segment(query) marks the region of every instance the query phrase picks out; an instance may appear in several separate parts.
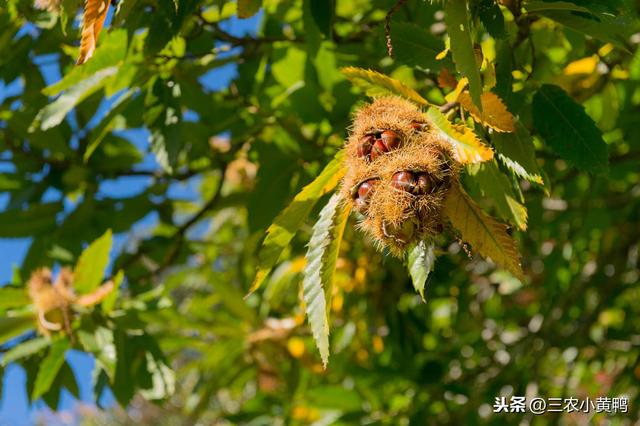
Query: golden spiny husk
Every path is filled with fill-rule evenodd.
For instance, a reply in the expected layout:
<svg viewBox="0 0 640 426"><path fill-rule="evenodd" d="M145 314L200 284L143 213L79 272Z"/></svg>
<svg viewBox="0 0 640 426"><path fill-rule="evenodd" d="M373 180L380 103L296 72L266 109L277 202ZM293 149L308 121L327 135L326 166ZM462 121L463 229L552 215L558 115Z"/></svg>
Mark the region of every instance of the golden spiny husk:
<svg viewBox="0 0 640 426"><path fill-rule="evenodd" d="M79 296L74 293L73 286L74 279L73 272L68 268L62 267L56 279L53 283L51 270L47 268L41 268L33 272L27 285L28 293L36 311L38 330L42 335L49 335L53 332L62 331L69 335L71 334L71 322L75 314L73 307L76 305L82 307L90 307L99 303L114 290L114 283L110 279L91 293Z"/></svg>
<svg viewBox="0 0 640 426"><path fill-rule="evenodd" d="M34 305L37 315L37 323L40 334L46 335L50 335L52 331L57 331L64 330L68 335L70 332L70 322L72 314L71 307L73 300L71 285L73 280L71 271L66 268L62 268L55 282L53 284L51 271L47 268L42 268L33 272L28 284L28 293Z"/></svg>
<svg viewBox="0 0 640 426"><path fill-rule="evenodd" d="M379 179L370 197L366 208L361 211L363 218L358 226L377 243L380 248L388 248L394 255L401 256L408 246L420 240L430 240L441 231L441 213L443 201L452 182L458 178L458 165L453 159L450 145L439 137L437 132L433 131L428 119L414 104L397 97L382 97L363 107L356 113L349 138L346 145L347 156L346 161L347 172L343 180L341 191L344 198L355 205L354 194L361 183L370 179ZM358 146L366 135L385 130L392 130L400 136L401 140L399 147L384 154L372 161L366 158L358 156ZM440 183L432 192L422 195L416 195L394 188L391 184L394 174L402 171L425 173L431 178ZM412 230L410 239L399 239L385 231L385 225L387 230L400 228ZM422 130L416 130L411 124L416 123L426 123Z"/></svg>

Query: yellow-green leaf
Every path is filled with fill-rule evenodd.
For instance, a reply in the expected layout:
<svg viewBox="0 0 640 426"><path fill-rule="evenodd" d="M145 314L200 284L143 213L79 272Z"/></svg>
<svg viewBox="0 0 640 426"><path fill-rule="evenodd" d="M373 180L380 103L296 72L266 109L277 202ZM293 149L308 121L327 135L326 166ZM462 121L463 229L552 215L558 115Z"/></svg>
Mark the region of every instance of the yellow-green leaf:
<svg viewBox="0 0 640 426"><path fill-rule="evenodd" d="M258 254L258 270L249 294L257 290L268 275L284 250L289 244L319 198L335 188L346 172L344 165L344 151L340 151L318 176L298 193L289 206L281 212L267 230L266 236Z"/></svg>
<svg viewBox="0 0 640 426"><path fill-rule="evenodd" d="M478 64L477 64L470 30L471 30L469 17L466 0L447 0L445 8L445 21L450 39L450 43L454 61L457 69L463 76L468 78L469 82L469 89L474 103L482 110L481 102L482 86Z"/></svg>
<svg viewBox="0 0 640 426"><path fill-rule="evenodd" d="M13 347L4 354L2 360L2 366L6 366L10 363L37 353L46 347L50 344L50 339L43 337L36 337L38 338L31 339L21 343Z"/></svg>
<svg viewBox="0 0 640 426"><path fill-rule="evenodd" d="M98 288L102 281L104 273L109 261L109 255L112 244L112 233L110 229L83 251L74 270L74 289L80 294L86 294L91 292Z"/></svg>
<svg viewBox="0 0 640 426"><path fill-rule="evenodd" d="M433 243L427 243L423 240L421 240L409 251L408 260L408 266L414 288L419 293L422 300L425 301L424 295L424 291L427 279L433 269L435 262L435 255Z"/></svg>
<svg viewBox="0 0 640 426"><path fill-rule="evenodd" d="M35 327L35 319L31 313L25 313L17 316L6 316L0 317L0 344L3 344L12 339Z"/></svg>
<svg viewBox="0 0 640 426"><path fill-rule="evenodd" d="M460 185L456 184L452 186L445 202L444 213L453 226L460 234L462 239L471 244L473 249L483 256L491 258L494 262L510 271L515 276L521 279L523 276L520 264L520 256L515 242L507 232L507 227L482 211L479 207L464 191Z"/></svg>
<svg viewBox="0 0 640 426"><path fill-rule="evenodd" d="M369 96L398 95L419 105L424 106L431 105L428 101L421 96L418 92L399 81L378 72L354 67L346 67L341 69L342 73L356 86L363 90Z"/></svg>
<svg viewBox="0 0 640 426"><path fill-rule="evenodd" d="M61 80L42 89L42 93L48 96L55 96L62 92L71 88L83 80L88 78L100 70L110 67L117 67L121 65L126 56L128 44L127 37L127 32L124 28L107 33L104 39L101 48L97 50L91 62L87 63L85 66L72 68Z"/></svg>
<svg viewBox="0 0 640 426"><path fill-rule="evenodd" d="M114 309L117 298L119 293L119 289L124 277L124 272L120 269L113 279L113 289L103 300L101 305L104 312L108 314Z"/></svg>
<svg viewBox="0 0 640 426"><path fill-rule="evenodd" d="M261 6L261 0L237 0L237 12L239 18L248 18L256 14L259 10Z"/></svg>
<svg viewBox="0 0 640 426"><path fill-rule="evenodd" d="M522 123L518 121L516 124L516 131L512 133L495 133L491 136L491 140L498 153L496 157L499 163L511 171L512 173L521 178L540 185L545 185L541 175L541 171L536 161L532 137Z"/></svg>
<svg viewBox="0 0 640 426"><path fill-rule="evenodd" d="M472 100L468 92L461 92L457 99L461 106L470 113L474 120L499 132L515 132L515 127L514 118L502 101L494 92L486 92L481 95L482 111L479 110Z"/></svg>
<svg viewBox="0 0 640 426"><path fill-rule="evenodd" d="M319 219L314 226L311 238L308 245L303 283L303 296L306 306L306 310L312 333L321 356L324 367L328 364L329 350L329 324L328 320L331 294L333 285L333 278L336 262L343 233L350 211L349 204L343 203L340 194L336 193L329 200L320 213Z"/></svg>
<svg viewBox="0 0 640 426"><path fill-rule="evenodd" d="M452 146L457 160L462 164L470 164L485 161L493 158L493 152L491 148L481 142L472 130L463 125L454 126L437 108L429 108L426 114L434 125L440 130L442 137L446 139Z"/></svg>
<svg viewBox="0 0 640 426"><path fill-rule="evenodd" d="M16 308L24 306L30 302L26 289L21 287L14 287L6 286L1 288L0 289L0 311L4 311L10 308Z"/></svg>
<svg viewBox="0 0 640 426"><path fill-rule="evenodd" d="M517 196L512 189L511 183L508 177L500 171L495 161L489 161L480 164L469 166L468 168L472 183L476 185L482 196L490 200L497 210L498 215L502 218L508 221L523 231L527 229L527 223L528 215L526 207L517 200Z"/></svg>
<svg viewBox="0 0 640 426"><path fill-rule="evenodd" d="M36 378L31 398L35 400L39 398L48 391L65 360L64 356L66 352L70 347L69 339L63 338L53 343L48 354L40 365Z"/></svg>
<svg viewBox="0 0 640 426"><path fill-rule="evenodd" d="M30 127L29 131L35 131L38 127L42 130L46 130L59 125L71 110L87 98L102 88L111 76L115 75L118 67L112 66L100 70L71 87L62 94L54 101L48 104L40 110L34 119Z"/></svg>

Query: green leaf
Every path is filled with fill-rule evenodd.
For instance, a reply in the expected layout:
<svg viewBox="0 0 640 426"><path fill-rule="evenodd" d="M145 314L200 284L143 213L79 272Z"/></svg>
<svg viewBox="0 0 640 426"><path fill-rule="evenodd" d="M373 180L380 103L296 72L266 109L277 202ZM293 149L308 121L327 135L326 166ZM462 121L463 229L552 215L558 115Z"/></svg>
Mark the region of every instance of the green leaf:
<svg viewBox="0 0 640 426"><path fill-rule="evenodd" d="M29 297L25 288L8 287L4 287L0 288L0 311L3 311L9 308L15 308L22 307L30 303Z"/></svg>
<svg viewBox="0 0 640 426"><path fill-rule="evenodd" d="M347 389L341 384L333 385L321 385L310 388L305 392L305 402L315 407L324 407L335 410L338 409L347 412L358 412L361 408L364 401L364 395L361 395L359 391L355 389ZM316 424L318 426L321 424L340 424L332 422Z"/></svg>
<svg viewBox="0 0 640 426"><path fill-rule="evenodd" d="M95 356L97 364L103 369L112 381L115 375L117 359L116 358L116 350L113 331L106 327L98 326L94 329L80 329L78 332L78 337L83 349Z"/></svg>
<svg viewBox="0 0 640 426"><path fill-rule="evenodd" d="M62 31L64 35L67 35L67 32L70 26L73 22L79 8L82 3L82 0L62 0L60 4L60 22Z"/></svg>
<svg viewBox="0 0 640 426"><path fill-rule="evenodd" d="M129 90L121 95L111 106L109 111L96 128L92 130L92 136L83 155L84 162L86 163L105 137L112 129L116 117L120 115L127 105L128 107L127 101L130 99L134 92L133 90ZM93 63L93 59L89 63Z"/></svg>
<svg viewBox="0 0 640 426"><path fill-rule="evenodd" d="M11 173L0 173L0 192L10 191L19 189L26 183L15 174Z"/></svg>
<svg viewBox="0 0 640 426"><path fill-rule="evenodd" d="M30 339L15 346L5 353L2 359L2 366L6 366L10 363L23 358L28 357L39 352L39 351L48 346L51 342L48 338L42 337L36 337L38 338Z"/></svg>
<svg viewBox="0 0 640 426"><path fill-rule="evenodd" d="M469 82L469 90L473 101L478 108L482 111L481 99L482 89L482 84L480 76L479 67L476 62L467 7L467 0L448 0L445 9L445 20L450 39L451 49L456 68Z"/></svg>
<svg viewBox="0 0 640 426"><path fill-rule="evenodd" d="M523 4L527 12L532 13L543 11L552 10L577 11L581 12L590 13L589 9L578 5L574 3L561 1L528 1Z"/></svg>
<svg viewBox="0 0 640 426"><path fill-rule="evenodd" d="M56 379L56 383L59 381L60 385L67 389L76 399L80 399L79 389L74 372L70 367L68 362L64 362L62 366Z"/></svg>
<svg viewBox="0 0 640 426"><path fill-rule="evenodd" d="M115 277L113 279L114 286L112 291L105 297L101 304L103 312L107 314L113 311L117 298L119 294L119 289L122 282L124 278L124 274L123 270L119 270Z"/></svg>
<svg viewBox="0 0 640 426"><path fill-rule="evenodd" d="M257 273L249 293L250 294L257 290L268 275L284 250L289 244L319 198L335 188L345 174L344 162L344 151L340 151L324 169L316 179L306 186L295 197L291 204L281 212L267 230L267 234L258 254L258 268Z"/></svg>
<svg viewBox="0 0 640 426"><path fill-rule="evenodd" d="M64 356L66 352L70 347L70 343L66 338L62 338L53 343L48 354L40 365L31 397L34 402L49 390L65 360Z"/></svg>
<svg viewBox="0 0 640 426"><path fill-rule="evenodd" d="M431 104L417 92L399 81L378 72L354 67L346 67L341 69L342 73L356 86L363 90L367 95L372 97L386 95L397 95L405 98L419 105L429 105Z"/></svg>
<svg viewBox="0 0 640 426"><path fill-rule="evenodd" d="M238 18L248 18L256 14L259 10L261 6L261 0L238 0L237 4Z"/></svg>
<svg viewBox="0 0 640 426"><path fill-rule="evenodd" d="M514 175L518 177L539 185L544 185L543 179L540 175L536 174L532 174L527 171L523 166L516 161L500 153L498 153L496 157L498 163L508 170Z"/></svg>
<svg viewBox="0 0 640 426"><path fill-rule="evenodd" d="M115 74L118 67L109 67L99 71L87 78L81 81L70 88L53 102L49 104L39 111L30 128L31 131L39 127L44 130L57 126L63 121L68 112L81 102L104 86L107 78Z"/></svg>
<svg viewBox="0 0 640 426"><path fill-rule="evenodd" d="M158 400L166 398L174 393L175 389L175 373L168 365L163 358L153 351L147 351L145 354L147 370L151 377L151 387L140 390L141 395L148 400Z"/></svg>
<svg viewBox="0 0 640 426"><path fill-rule="evenodd" d="M435 57L444 50L445 46L441 39L434 36L423 27L412 23L402 22L392 22L392 39L394 55L396 60L407 65L420 67L422 69L437 71L444 67L451 68L453 64L450 59L444 58L440 60Z"/></svg>
<svg viewBox="0 0 640 426"><path fill-rule="evenodd" d="M533 119L535 127L550 147L564 159L568 161L580 169L596 173L603 173L608 171L608 149L601 132L590 117L586 114L584 107L575 102L572 98L559 87L554 85L543 85L536 93L533 99Z"/></svg>
<svg viewBox="0 0 640 426"><path fill-rule="evenodd" d="M117 29L108 33L98 49L95 52L90 61L80 67L74 67L66 74L62 80L43 89L43 94L50 96L55 96L63 91L71 88L92 75L101 70L106 68L120 65L125 58L127 50L127 31L124 29Z"/></svg>
<svg viewBox="0 0 640 426"><path fill-rule="evenodd" d="M0 344L3 344L12 339L34 328L35 324L35 319L31 313L25 313L18 316L4 317L0 317Z"/></svg>
<svg viewBox="0 0 640 426"><path fill-rule="evenodd" d="M114 330L114 343L116 350L116 365L114 377L110 380L110 387L116 399L121 406L127 406L135 392L136 369L140 367L140 352L145 353L136 349L136 343L139 337L128 336L124 330L118 328Z"/></svg>
<svg viewBox="0 0 640 426"><path fill-rule="evenodd" d="M56 214L63 209L62 203L55 202L44 204L31 204L27 210L6 210L0 213L0 238L12 238L27 237L39 234L45 234L55 228L56 224Z"/></svg>
<svg viewBox="0 0 640 426"><path fill-rule="evenodd" d="M419 293L423 301L425 301L424 295L424 291L428 276L433 269L435 262L435 258L434 245L431 243L427 244L424 240L420 240L409 252L408 257L408 266L409 270L415 290Z"/></svg>
<svg viewBox="0 0 640 426"><path fill-rule="evenodd" d="M328 315L333 284L333 277L342 235L350 210L343 201L339 193L335 193L320 212L319 220L315 223L308 247L303 282L303 297L306 304L306 311L314 339L319 350L324 366L326 367L329 355L329 328Z"/></svg>
<svg viewBox="0 0 640 426"><path fill-rule="evenodd" d="M516 131L511 133L496 133L492 134L491 139L498 153L496 157L499 163L503 165L518 177L540 185L544 185L539 166L536 161L535 153L532 138L528 131L521 122L516 121Z"/></svg>
<svg viewBox="0 0 640 426"><path fill-rule="evenodd" d="M476 0L472 5L473 14L479 17L480 20L490 35L495 38L506 38L508 35L505 28L504 17L499 6L495 0Z"/></svg>
<svg viewBox="0 0 640 426"><path fill-rule="evenodd" d="M154 153L156 160L163 170L170 174L172 174L177 163L177 159L179 152L180 130L178 125L169 125L161 129L157 129L152 132L150 141L151 143L151 151Z"/></svg>
<svg viewBox="0 0 640 426"><path fill-rule="evenodd" d="M113 18L111 24L111 28L120 28L125 20L129 17L137 2L134 0L119 0L113 14ZM95 51L94 56L99 52ZM235 12L235 7L233 8ZM236 6L232 4L232 6Z"/></svg>
<svg viewBox="0 0 640 426"><path fill-rule="evenodd" d="M80 294L87 294L99 287L103 279L104 273L109 261L109 255L112 244L112 233L110 229L84 250L79 259L74 271L74 289Z"/></svg>
<svg viewBox="0 0 640 426"><path fill-rule="evenodd" d="M331 306L331 303L336 265L339 254L341 243L351 210L351 205L341 201L334 219L334 224L330 231L329 244L325 251L324 262L324 267L322 275L322 283L325 290L325 295L327 306Z"/></svg>
<svg viewBox="0 0 640 426"><path fill-rule="evenodd" d="M477 187L483 197L490 200L495 206L500 217L507 220L521 230L526 230L528 216L526 207L518 202L511 186L509 179L499 170L495 161L490 161L477 165L469 166L469 174L474 177L470 181Z"/></svg>
<svg viewBox="0 0 640 426"><path fill-rule="evenodd" d="M530 3L525 6L528 12L537 14L543 16L559 23L560 24L584 34L606 42L609 42L629 52L630 50L627 41L628 35L632 30L632 26L622 17L612 15L608 13L593 13L588 9L571 3L563 2L533 2L533 5Z"/></svg>
<svg viewBox="0 0 640 426"><path fill-rule="evenodd" d="M236 14L237 6L235 3L227 2L221 5L214 4L210 6L205 7L202 13L202 17L204 18L207 23L214 23L231 18L232 16Z"/></svg>
<svg viewBox="0 0 640 426"><path fill-rule="evenodd" d="M333 12L334 4L333 0L305 0L310 2L309 8L311 16L317 28L326 38L331 36Z"/></svg>

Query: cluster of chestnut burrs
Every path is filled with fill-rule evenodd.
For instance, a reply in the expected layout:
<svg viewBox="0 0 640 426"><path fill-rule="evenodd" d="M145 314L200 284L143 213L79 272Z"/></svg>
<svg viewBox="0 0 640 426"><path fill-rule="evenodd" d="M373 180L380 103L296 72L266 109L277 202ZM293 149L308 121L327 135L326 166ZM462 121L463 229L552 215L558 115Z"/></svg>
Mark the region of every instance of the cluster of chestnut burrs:
<svg viewBox="0 0 640 426"><path fill-rule="evenodd" d="M400 147L402 140L401 136L394 130L387 129L368 133L363 137L357 148L357 156L371 163L381 156L386 154ZM393 175L391 182L391 186L398 191L404 191L413 195L424 195L432 191L439 182L434 182L427 172L399 171ZM369 198L375 186L380 183L380 178L373 178L364 181L352 192L357 211L363 213L366 209ZM417 131L423 130L427 128L426 124L413 121L410 127Z"/></svg>
<svg viewBox="0 0 640 426"><path fill-rule="evenodd" d="M444 197L455 171L451 169L449 158L450 150L437 133L432 131L431 125L421 111L406 101L390 97L378 99L360 109L354 120L353 130L346 145L347 155L346 161L347 173L343 182L343 195L352 202L354 209L363 216L359 226L379 243L381 247L388 247L396 254L401 254L410 243L435 235L441 228L440 211Z"/></svg>

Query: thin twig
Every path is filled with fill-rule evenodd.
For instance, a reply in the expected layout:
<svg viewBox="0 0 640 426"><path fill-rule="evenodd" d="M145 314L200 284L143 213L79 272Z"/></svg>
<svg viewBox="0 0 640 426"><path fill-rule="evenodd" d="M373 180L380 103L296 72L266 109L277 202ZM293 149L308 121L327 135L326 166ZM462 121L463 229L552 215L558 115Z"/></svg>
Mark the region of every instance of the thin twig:
<svg viewBox="0 0 640 426"><path fill-rule="evenodd" d="M406 2L406 0L398 0L394 5L387 13L385 20L385 32L387 51L389 57L393 57L393 48L391 36L391 21L392 17Z"/></svg>
<svg viewBox="0 0 640 426"><path fill-rule="evenodd" d="M170 250L162 260L156 267L141 275L136 277L132 277L130 281L140 281L156 275L164 271L167 267L171 265L178 255L184 243L187 231L201 219L208 212L217 204L221 196L222 190L225 180L225 175L228 163L224 162L220 168L221 176L220 181L214 194L201 208L200 210L178 228L172 236L175 242L170 249ZM145 254L143 250L139 250L124 262L119 269L125 269Z"/></svg>
<svg viewBox="0 0 640 426"><path fill-rule="evenodd" d="M458 102L456 101L452 102L449 102L440 106L439 109L441 113L445 114L454 108L458 106Z"/></svg>

